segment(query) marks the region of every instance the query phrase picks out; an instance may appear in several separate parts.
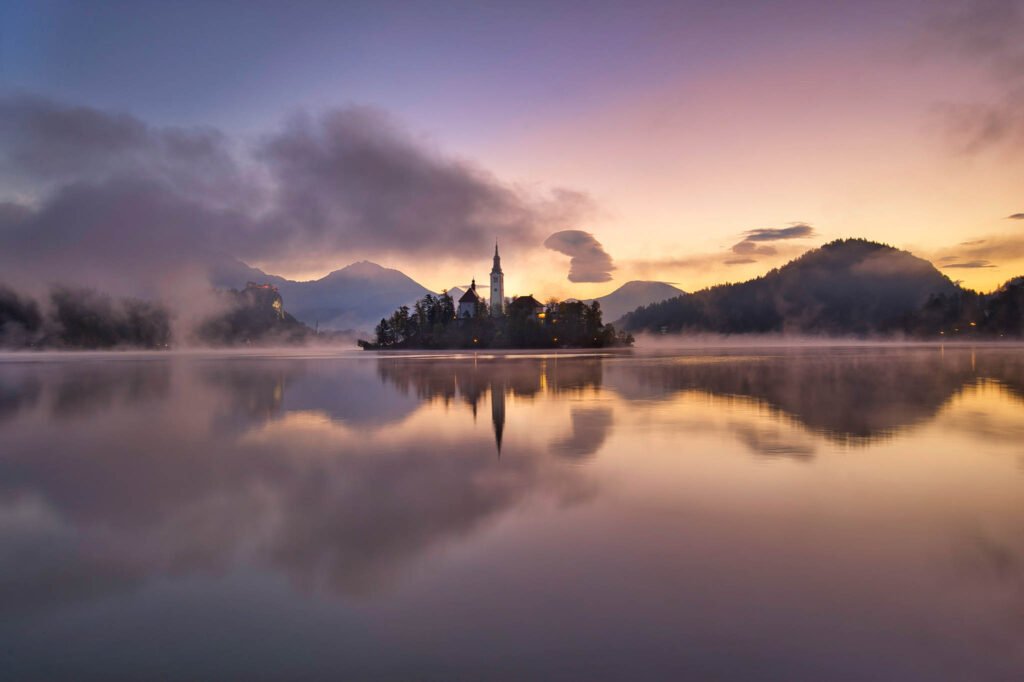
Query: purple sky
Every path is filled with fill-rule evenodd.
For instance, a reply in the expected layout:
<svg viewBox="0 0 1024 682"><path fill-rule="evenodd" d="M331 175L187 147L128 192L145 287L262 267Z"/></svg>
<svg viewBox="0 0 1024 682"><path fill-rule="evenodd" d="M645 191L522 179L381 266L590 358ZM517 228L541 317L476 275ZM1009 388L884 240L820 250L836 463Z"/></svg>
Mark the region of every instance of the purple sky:
<svg viewBox="0 0 1024 682"><path fill-rule="evenodd" d="M927 256L993 264L952 274L987 287L1023 269L1024 247L1016 244L1024 223L1004 219L1024 209L1020 119L1007 112L1024 99L1022 2L814 1L778 2L324 2L6 2L0 10L0 84L4 93L45 98L57 104L132 116L151 128L216 129L247 167L255 149L284 132L298 113L372 106L425 154L445 164L467 163L503 190L530 195L529 218L511 217L504 207L494 230L476 215L463 221L485 232L523 227L522 237L509 240L510 293L533 282L561 294L603 293L610 285L567 282L569 256L541 245L557 228L589 231L616 262L613 285L632 278L659 278L693 286L758 274L808 247L839 236L866 236L913 249ZM301 240L280 259L257 253L249 259L287 274L313 276L367 256L402 268L431 286L444 286L487 270L487 251L465 276L466 262L406 257L390 243L342 239L303 257ZM734 258L733 248L749 230L782 228L809 223L813 235L750 258ZM8 183L8 199L38 203L55 187L22 180ZM554 190L587 197L587 210L539 207ZM963 249L962 242L980 240L1009 247ZM339 204L324 221L343 220L350 207ZM248 172L274 175L257 161Z"/></svg>

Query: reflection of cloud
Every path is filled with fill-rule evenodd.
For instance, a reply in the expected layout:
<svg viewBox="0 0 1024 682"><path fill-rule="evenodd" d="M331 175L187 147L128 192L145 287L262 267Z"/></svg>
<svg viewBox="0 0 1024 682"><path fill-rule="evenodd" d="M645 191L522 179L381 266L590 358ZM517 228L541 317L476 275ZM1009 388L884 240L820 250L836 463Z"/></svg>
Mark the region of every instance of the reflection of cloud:
<svg viewBox="0 0 1024 682"><path fill-rule="evenodd" d="M352 401L393 397L402 407L423 402L378 381L375 363L288 360L268 361L233 359L227 362L120 362L64 367L36 365L25 368L37 381L6 381L12 371L3 367L4 386L19 392L18 409L6 423L0 465L0 569L7 578L0 587L0 609L21 610L66 603L127 587L156 574L221 570L244 555L279 569L299 585L347 592L381 590L410 564L441 543L467 535L515 506L528 493L548 494L567 504L584 497L580 471L548 466L550 459L527 443L518 444L514 456L498 461L492 454L490 441L473 432L445 429L427 438L416 428L373 431L358 427L378 422ZM81 412L69 395L77 391L103 405L84 419L53 429L38 429L39 416L62 419ZM566 383L550 374L555 383L577 384L568 370Z"/></svg>
<svg viewBox="0 0 1024 682"><path fill-rule="evenodd" d="M742 442L756 454L772 457L788 457L798 459L808 459L814 456L816 449L812 442L799 438L796 433L776 427L764 427L753 424L734 422L730 424L730 430Z"/></svg>
<svg viewBox="0 0 1024 682"><path fill-rule="evenodd" d="M572 430L570 434L552 442L551 447L552 451L561 456L575 459L587 457L597 452L608 436L612 426L613 414L611 408L599 407L591 408L574 408L571 415L572 423Z"/></svg>

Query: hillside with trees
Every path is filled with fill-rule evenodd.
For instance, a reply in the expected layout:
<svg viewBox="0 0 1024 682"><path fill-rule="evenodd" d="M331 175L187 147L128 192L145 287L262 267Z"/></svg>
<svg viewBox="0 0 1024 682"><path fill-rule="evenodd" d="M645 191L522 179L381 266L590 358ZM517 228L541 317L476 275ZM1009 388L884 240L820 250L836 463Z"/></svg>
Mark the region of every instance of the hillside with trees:
<svg viewBox="0 0 1024 682"><path fill-rule="evenodd" d="M637 309L622 318L625 330L661 333L784 333L826 335L907 335L923 338L961 334L982 334L995 337L1021 334L1021 279L1014 280L988 296L962 288L936 269L930 262L889 246L860 239L836 240L758 278L737 284L724 284Z"/></svg>
<svg viewBox="0 0 1024 682"><path fill-rule="evenodd" d="M216 312L212 312L191 329L179 329L177 338L174 334L174 314L162 303L130 298L116 298L91 289L56 287L41 302L0 285L0 347L14 349L113 349L117 348L166 349L173 345L194 344L217 346L294 344L314 338L314 331L297 320L284 310L282 297L272 285L249 284L245 289L210 292Z"/></svg>

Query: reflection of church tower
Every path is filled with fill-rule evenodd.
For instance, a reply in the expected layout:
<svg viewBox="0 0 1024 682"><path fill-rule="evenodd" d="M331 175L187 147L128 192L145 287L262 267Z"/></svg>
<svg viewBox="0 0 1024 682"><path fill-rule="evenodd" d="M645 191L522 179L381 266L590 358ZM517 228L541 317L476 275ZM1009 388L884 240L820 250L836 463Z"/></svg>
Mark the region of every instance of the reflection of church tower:
<svg viewBox="0 0 1024 682"><path fill-rule="evenodd" d="M496 382L491 384L491 402L492 418L497 448L499 457L501 452L502 438L505 421L505 391L503 385L497 385Z"/></svg>
<svg viewBox="0 0 1024 682"><path fill-rule="evenodd" d="M496 243L492 270L490 274L490 306L491 314L495 316L499 316L503 314L504 295L503 290L503 273L501 268L497 242Z"/></svg>

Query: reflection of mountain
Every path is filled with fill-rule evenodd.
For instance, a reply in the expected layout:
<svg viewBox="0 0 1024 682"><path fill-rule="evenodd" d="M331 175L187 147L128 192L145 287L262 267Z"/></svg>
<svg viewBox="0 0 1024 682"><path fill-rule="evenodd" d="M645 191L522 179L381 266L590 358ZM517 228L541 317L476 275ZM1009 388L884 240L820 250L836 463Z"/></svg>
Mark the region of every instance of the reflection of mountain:
<svg viewBox="0 0 1024 682"><path fill-rule="evenodd" d="M974 352L962 349L863 349L847 350L831 348L813 351L781 351L775 355L737 356L725 362L721 357L693 357L675 361L651 360L628 364L609 364L605 373L608 387L628 398L660 399L681 391L698 391L720 396L742 396L762 401L798 420L804 425L838 439L872 439L932 418L953 395L968 384L987 377L1010 387L1022 385L1024 362L1014 354L989 353L976 359Z"/></svg>

